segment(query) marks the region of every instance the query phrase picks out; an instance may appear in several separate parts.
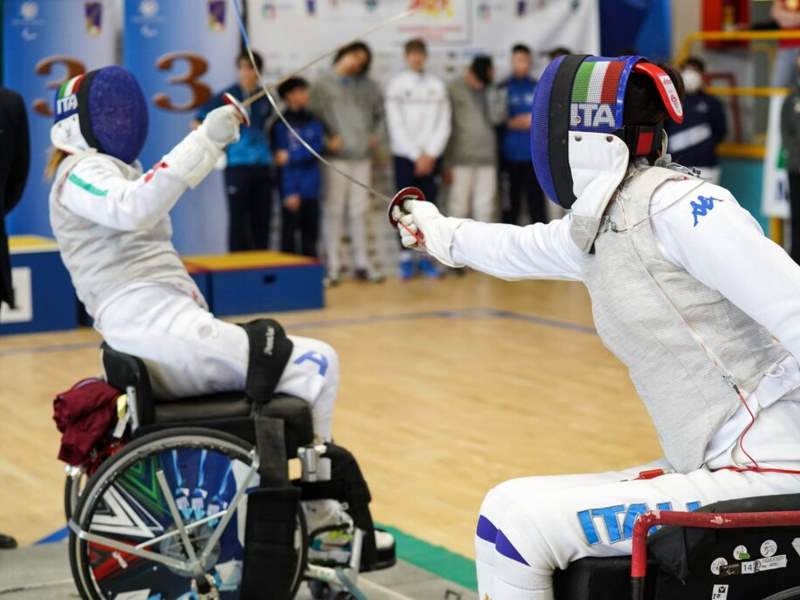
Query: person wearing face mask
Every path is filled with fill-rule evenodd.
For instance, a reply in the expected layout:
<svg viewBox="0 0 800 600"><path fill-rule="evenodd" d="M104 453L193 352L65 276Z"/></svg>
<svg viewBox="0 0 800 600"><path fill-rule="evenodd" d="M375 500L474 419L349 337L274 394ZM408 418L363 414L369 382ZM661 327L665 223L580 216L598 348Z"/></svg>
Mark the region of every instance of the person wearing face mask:
<svg viewBox="0 0 800 600"><path fill-rule="evenodd" d="M487 222L492 221L494 210L494 201L497 184L495 131L489 117L486 92L493 79L492 59L484 54L475 57L463 76L450 83L448 89L452 111L452 124L451 135L445 155L445 162L450 171L449 210L451 215L459 217L473 216L477 220Z"/></svg>
<svg viewBox="0 0 800 600"><path fill-rule="evenodd" d="M665 126L669 141L668 149L674 161L682 165L698 170L703 178L717 184L720 179L720 170L716 147L725 137L727 132L726 116L720 100L702 91L704 73L706 69L704 61L697 57L689 57L681 66L681 73L686 91L684 102L684 119L682 123L669 122Z"/></svg>

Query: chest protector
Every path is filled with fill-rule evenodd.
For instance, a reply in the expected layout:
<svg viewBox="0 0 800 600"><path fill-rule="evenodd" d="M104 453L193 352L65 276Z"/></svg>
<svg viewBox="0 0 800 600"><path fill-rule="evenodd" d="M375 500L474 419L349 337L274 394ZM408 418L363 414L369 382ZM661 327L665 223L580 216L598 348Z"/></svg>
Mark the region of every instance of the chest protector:
<svg viewBox="0 0 800 600"><path fill-rule="evenodd" d="M688 272L669 261L659 249L650 218L652 198L657 189L667 181L686 178L685 174L665 168L651 167L638 170L634 166L627 179L608 205L592 253L583 253L581 260L583 280L590 293L595 324L603 343L627 366L631 378L653 421L667 459L681 473L699 468L703 464L706 447L717 430L742 405L739 397L723 376L729 371L745 398L755 390L763 376L790 353L770 333L721 294L693 278ZM726 371L715 365L713 355Z"/></svg>

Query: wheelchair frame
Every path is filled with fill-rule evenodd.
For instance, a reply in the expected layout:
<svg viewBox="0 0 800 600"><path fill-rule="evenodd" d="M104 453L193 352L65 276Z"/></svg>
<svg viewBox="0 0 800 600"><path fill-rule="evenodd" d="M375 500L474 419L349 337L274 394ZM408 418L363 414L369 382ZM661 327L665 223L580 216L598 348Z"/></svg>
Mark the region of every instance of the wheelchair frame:
<svg viewBox="0 0 800 600"><path fill-rule="evenodd" d="M639 516L635 522L632 537L631 578L631 600L643 600L645 596L645 581L647 570L647 535L652 527L664 525L710 529L728 529L785 526L800 526L800 511L721 513L712 513L651 510Z"/></svg>
<svg viewBox="0 0 800 600"><path fill-rule="evenodd" d="M211 600L219 597L203 567L231 519L246 498L246 491L262 464L257 450L254 446L248 453L250 463L246 475L237 489L228 507L191 523L184 522L167 482L163 469L156 471L157 481L177 529L134 546L81 528L72 515L68 523L69 528L78 540L100 545L158 563L170 568L193 573L193 587L200 600ZM326 584L339 593L336 597L366 600L366 596L360 590L357 584L361 563L362 549L365 531L355 527L349 564L346 568L309 564L305 552L301 552L299 570L301 580L317 581ZM325 444L303 446L297 450L302 470L301 481L312 482L317 481L316 470L319 459L328 450ZM188 560L181 560L145 549L173 537L178 537ZM211 521L217 521L212 534L206 541L198 555L187 533ZM196 428L204 430L204 434L224 441L215 430L208 428ZM68 469L68 477L76 478L83 475L81 469ZM162 441L170 438L168 429L159 433L164 434ZM307 546L308 541L306 533L300 544Z"/></svg>

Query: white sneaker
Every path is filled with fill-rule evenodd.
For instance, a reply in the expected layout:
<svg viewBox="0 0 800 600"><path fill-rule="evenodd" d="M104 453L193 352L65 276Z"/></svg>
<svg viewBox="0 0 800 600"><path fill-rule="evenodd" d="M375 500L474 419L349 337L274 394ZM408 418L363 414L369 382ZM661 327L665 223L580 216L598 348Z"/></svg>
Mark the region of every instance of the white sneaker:
<svg viewBox="0 0 800 600"><path fill-rule="evenodd" d="M349 564L354 528L352 517L347 513L342 504L334 500L316 500L302 503L306 517L310 541L308 553L309 561L327 564L334 563L344 565ZM374 531L376 546L379 556L379 561L383 562L387 556L393 564L395 541L393 535L387 531L376 529Z"/></svg>

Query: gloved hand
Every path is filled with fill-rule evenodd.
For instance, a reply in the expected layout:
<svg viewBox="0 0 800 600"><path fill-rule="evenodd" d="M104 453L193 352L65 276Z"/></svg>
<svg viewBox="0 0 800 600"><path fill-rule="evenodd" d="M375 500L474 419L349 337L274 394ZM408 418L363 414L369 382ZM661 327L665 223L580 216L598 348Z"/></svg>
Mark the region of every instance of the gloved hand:
<svg viewBox="0 0 800 600"><path fill-rule="evenodd" d="M198 129L207 138L215 144L218 148L223 149L230 144L239 140L240 136L240 127L243 121L241 116L237 109L232 105L227 105L215 109L209 112Z"/></svg>
<svg viewBox="0 0 800 600"><path fill-rule="evenodd" d="M397 227L401 237L401 242L404 247L425 251L445 265L452 267L463 267L465 264L457 264L452 257L452 247L455 231L467 219L462 219L443 216L434 204L426 201L408 200L402 204L406 214L399 216ZM422 234L422 247L417 238L419 233Z"/></svg>

